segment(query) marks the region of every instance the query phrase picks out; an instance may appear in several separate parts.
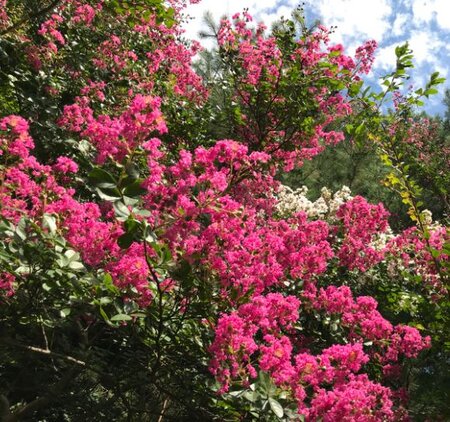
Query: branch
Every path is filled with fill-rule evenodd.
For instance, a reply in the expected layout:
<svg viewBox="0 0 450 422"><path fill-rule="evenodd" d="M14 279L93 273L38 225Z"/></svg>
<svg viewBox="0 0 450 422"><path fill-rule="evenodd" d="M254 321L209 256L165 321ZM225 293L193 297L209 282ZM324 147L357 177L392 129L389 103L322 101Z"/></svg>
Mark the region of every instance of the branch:
<svg viewBox="0 0 450 422"><path fill-rule="evenodd" d="M69 362L74 363L80 366L86 366L85 362L71 356L62 354L60 353L54 352L48 349L44 349L34 346L24 345L12 339L3 338L2 341L13 346L16 346L21 348L27 350L37 353L44 354L53 357L60 358Z"/></svg>
<svg viewBox="0 0 450 422"><path fill-rule="evenodd" d="M71 356L58 353L52 351L48 349L44 349L32 346L20 345L19 346L21 347L31 351L39 353L48 355L53 357L57 357L68 361L76 364L80 366L86 366L86 363Z"/></svg>
<svg viewBox="0 0 450 422"><path fill-rule="evenodd" d="M143 242L144 250L144 254L147 266L153 279L156 284L158 293L158 325L156 339L155 344L156 342L157 354L156 361L151 370L153 376L158 369L160 365L162 351L161 350L161 338L163 333L164 327L164 323L163 319L164 315L163 294L160 281L156 272L152 264L148 255L147 243L146 236L146 227L144 230Z"/></svg>
<svg viewBox="0 0 450 422"><path fill-rule="evenodd" d="M169 403L169 399L167 398L166 398L163 403L162 409L160 415L158 419L158 422L162 422Z"/></svg>

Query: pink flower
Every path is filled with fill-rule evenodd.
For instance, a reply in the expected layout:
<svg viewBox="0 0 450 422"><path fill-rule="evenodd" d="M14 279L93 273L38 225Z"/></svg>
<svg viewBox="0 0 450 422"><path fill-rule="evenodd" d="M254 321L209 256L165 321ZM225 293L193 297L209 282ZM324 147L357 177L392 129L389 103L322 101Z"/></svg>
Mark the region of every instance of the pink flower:
<svg viewBox="0 0 450 422"><path fill-rule="evenodd" d="M65 157L61 156L57 158L57 162L52 166L55 170L64 174L69 173L76 173L78 170L78 166L74 161L67 157Z"/></svg>
<svg viewBox="0 0 450 422"><path fill-rule="evenodd" d="M15 277L12 274L4 272L0 272L0 295L3 294L7 296L5 297L10 297L14 295L14 288L13 286L15 281Z"/></svg>

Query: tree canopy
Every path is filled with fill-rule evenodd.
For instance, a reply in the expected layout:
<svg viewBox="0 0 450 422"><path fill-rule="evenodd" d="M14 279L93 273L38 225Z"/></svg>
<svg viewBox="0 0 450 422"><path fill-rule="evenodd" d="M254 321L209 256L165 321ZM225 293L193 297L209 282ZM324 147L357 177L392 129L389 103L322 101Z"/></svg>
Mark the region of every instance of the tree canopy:
<svg viewBox="0 0 450 422"><path fill-rule="evenodd" d="M397 69L383 78L380 92L365 86L362 77L370 71L377 43L369 39L350 58L343 46L330 43L330 30L319 24L308 26L300 7L269 30L262 24L253 24L248 10L210 25L217 49L203 52L199 44L185 40L180 26L186 1L139 0L0 0L0 417L6 421L163 421L254 420L353 421L444 420L449 417L450 314L448 210L449 118L431 119L418 113L424 98L434 94L442 80L435 72L425 87L409 92L402 89L413 60L408 45L396 47Z"/></svg>

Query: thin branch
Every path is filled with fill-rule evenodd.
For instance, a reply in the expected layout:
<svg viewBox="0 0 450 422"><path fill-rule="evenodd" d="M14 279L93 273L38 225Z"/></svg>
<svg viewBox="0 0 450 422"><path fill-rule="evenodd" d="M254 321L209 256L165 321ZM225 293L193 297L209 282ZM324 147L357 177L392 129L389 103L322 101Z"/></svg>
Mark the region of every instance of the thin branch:
<svg viewBox="0 0 450 422"><path fill-rule="evenodd" d="M85 362L68 355L61 354L59 353L53 352L47 349L44 349L32 346L21 346L24 348L31 351L38 353L46 354L53 357L58 357L81 366L86 366Z"/></svg>
<svg viewBox="0 0 450 422"><path fill-rule="evenodd" d="M11 339L7 339L3 338L2 341L5 343L22 348L23 349L37 353L43 354L52 357L60 358L69 362L71 362L83 367L87 366L85 362L71 356L51 351L51 350L23 344Z"/></svg>
<svg viewBox="0 0 450 422"><path fill-rule="evenodd" d="M160 281L156 272L150 260L148 253L147 242L146 237L147 233L145 228L144 233L143 243L144 249L144 254L147 266L154 281L156 285L158 293L158 325L155 343L156 343L156 352L157 354L156 361L152 368L152 375L154 375L158 369L160 365L161 357L161 338L163 333L164 327L164 321L163 319L164 315L163 294Z"/></svg>
<svg viewBox="0 0 450 422"><path fill-rule="evenodd" d="M160 415L158 419L158 422L162 422L167 408L169 403L169 399L167 398L166 398L163 403L162 409Z"/></svg>

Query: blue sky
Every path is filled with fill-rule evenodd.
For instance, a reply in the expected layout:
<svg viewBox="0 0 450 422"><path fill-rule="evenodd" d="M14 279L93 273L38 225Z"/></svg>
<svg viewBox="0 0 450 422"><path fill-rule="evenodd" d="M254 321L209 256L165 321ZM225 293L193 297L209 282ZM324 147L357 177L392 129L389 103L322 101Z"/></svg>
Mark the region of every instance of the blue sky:
<svg viewBox="0 0 450 422"><path fill-rule="evenodd" d="M338 26L331 40L345 45L347 54L353 54L356 48L368 39L375 39L379 45L373 70L369 76L369 81L375 84L378 78L395 68L395 46L408 41L413 50L415 67L409 82L416 88L422 87L431 73L437 71L448 80L441 86L439 95L435 95L426 102L425 110L431 114L442 114L444 110L442 99L445 88L450 88L450 0L308 0L304 7L308 20L313 23L316 18L327 26ZM299 4L299 0L202 0L200 4L189 6L187 12L193 19L186 24L186 35L190 38L196 39L199 31L202 27L202 17L205 11L210 11L217 20L224 14L230 15L247 7L257 22L263 20L268 26L281 16L290 16L291 10Z"/></svg>

